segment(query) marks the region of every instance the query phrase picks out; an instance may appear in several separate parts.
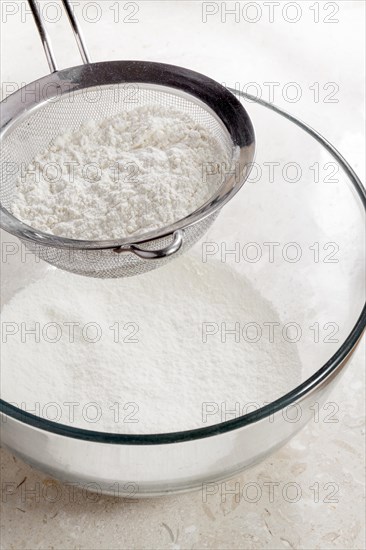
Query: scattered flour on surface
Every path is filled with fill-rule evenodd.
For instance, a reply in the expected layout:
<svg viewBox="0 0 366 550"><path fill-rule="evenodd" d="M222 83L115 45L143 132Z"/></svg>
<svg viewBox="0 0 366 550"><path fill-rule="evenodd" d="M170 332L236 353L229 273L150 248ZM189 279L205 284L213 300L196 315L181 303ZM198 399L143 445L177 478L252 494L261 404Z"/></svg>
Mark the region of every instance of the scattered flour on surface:
<svg viewBox="0 0 366 550"><path fill-rule="evenodd" d="M186 255L163 268L139 277L120 280L97 280L80 277L50 268L44 277L21 290L3 307L2 328L8 323L24 323L24 329L39 327L40 338L24 334L21 328L1 346L1 397L31 411L39 409L37 414L59 422L89 429L122 433L158 433L202 427L225 420L225 411L242 410L250 403L260 405L279 397L296 386L301 380L301 365L295 344L279 339L271 343L262 323L281 322L271 303L262 297L247 280L228 266L216 261L204 263L193 255ZM233 334L227 334L226 342L222 341L221 332L213 330L222 324L231 329L239 322L241 331L246 323L257 323L262 329L262 336L256 342L256 331L247 330L247 336L236 343ZM208 326L203 323L210 323L206 340L203 336ZM74 419L70 411L70 401L77 404L72 408Z"/></svg>
<svg viewBox="0 0 366 550"><path fill-rule="evenodd" d="M202 177L207 163L214 163L216 167L230 166L232 160L212 133L183 112L159 106L144 106L125 112L101 122L87 121L77 130L68 130L54 139L50 147L36 157L18 181L16 193L11 208L13 214L27 224L39 230L56 235L75 239L104 240L126 237L158 229L184 218L208 201L222 183L222 170L207 169L207 175Z"/></svg>

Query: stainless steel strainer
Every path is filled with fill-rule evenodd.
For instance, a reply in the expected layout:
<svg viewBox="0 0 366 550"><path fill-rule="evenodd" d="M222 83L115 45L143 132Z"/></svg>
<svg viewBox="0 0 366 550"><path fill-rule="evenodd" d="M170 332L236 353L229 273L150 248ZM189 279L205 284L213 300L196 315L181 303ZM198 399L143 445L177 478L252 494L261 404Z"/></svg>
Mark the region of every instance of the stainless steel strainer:
<svg viewBox="0 0 366 550"><path fill-rule="evenodd" d="M68 0L62 0L74 32L84 65L59 70L35 0L28 0L45 50L51 73L13 93L1 103L1 162L2 168L0 197L1 227L21 240L27 248L52 265L70 272L99 278L132 276L156 268L187 250L202 237L221 209L243 185L254 157L255 143L253 126L244 108L231 92L213 80L200 74L180 67L159 63L139 61L118 61L91 63L77 22ZM76 129L86 120L93 119L98 121L141 105L159 105L179 109L210 130L233 159L235 154L235 169L226 174L220 187L208 202L185 218L165 228L133 237L104 241L87 241L68 239L41 232L23 223L11 214L11 205L20 172L41 151L48 148L63 126Z"/></svg>

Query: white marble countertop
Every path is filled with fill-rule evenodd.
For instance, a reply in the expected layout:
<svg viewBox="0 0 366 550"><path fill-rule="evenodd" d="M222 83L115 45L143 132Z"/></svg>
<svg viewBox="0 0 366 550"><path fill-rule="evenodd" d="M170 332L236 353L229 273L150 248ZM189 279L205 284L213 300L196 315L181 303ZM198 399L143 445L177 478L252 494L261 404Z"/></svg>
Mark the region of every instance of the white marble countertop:
<svg viewBox="0 0 366 550"><path fill-rule="evenodd" d="M205 499L201 492L150 500L126 501L77 491L72 495L59 483L36 471L5 450L1 450L2 509L1 520L1 549L7 549L224 549L315 549L361 549L366 547L364 513L364 351L361 345L350 362L349 368L328 400L336 410L331 423L325 410L288 444L266 460L217 488L217 493ZM275 8L272 23L269 8L262 2L254 2L247 12L242 10L248 2L241 2L239 22L229 16L222 22L221 2L208 2L204 9L199 1L155 1L120 2L119 22L114 22L117 3L106 0L93 3L81 0L81 6L96 4L102 8L99 24L90 21L96 16L95 7L88 7L83 24L93 60L130 58L156 60L190 67L229 85L254 83L264 99L270 100L268 83L274 83L274 101L315 127L334 143L363 178L364 21L365 7L362 1L330 2L327 11L321 2L295 2L295 7L285 8L286 1ZM30 15L25 12L25 2L2 1L1 76L3 98L17 86L46 74L47 66ZM48 28L54 39L61 67L80 63L64 17L57 25L49 23ZM286 86L294 81L302 92L298 102L290 102L286 96ZM224 493L236 487L242 489L249 482L253 488L246 498ZM57 1L42 3L49 4L48 19L57 17ZM203 9L219 11L203 22ZM7 485L20 485L14 493L7 494ZM244 20L256 18L254 10L262 16L256 24ZM338 102L324 102L331 91ZM42 497L44 487L49 487L49 499ZM285 20L296 17L300 18L295 24ZM135 23L122 22L126 18L135 19Z"/></svg>

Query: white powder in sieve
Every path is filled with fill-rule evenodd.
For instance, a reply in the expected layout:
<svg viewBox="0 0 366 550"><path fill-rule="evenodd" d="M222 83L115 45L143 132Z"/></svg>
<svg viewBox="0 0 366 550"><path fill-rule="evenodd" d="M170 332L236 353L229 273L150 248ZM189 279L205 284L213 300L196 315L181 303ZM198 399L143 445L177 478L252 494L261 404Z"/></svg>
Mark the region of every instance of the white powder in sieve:
<svg viewBox="0 0 366 550"><path fill-rule="evenodd" d="M38 155L19 178L16 193L11 206L12 213L22 221L35 228L55 235L78 239L114 239L142 233L164 227L185 217L204 204L216 191L222 182L223 166L229 168L231 163L228 153L212 133L183 112L159 106L146 106L123 112L118 115L100 122L88 120L76 131L69 130L55 138L47 150Z"/></svg>
<svg viewBox="0 0 366 550"><path fill-rule="evenodd" d="M50 268L43 278L20 291L4 306L2 315L1 390L2 398L48 419L89 429L122 433L158 433L202 427L228 419L240 414L281 396L300 382L301 366L295 343L285 341L279 329L272 343L267 323L280 323L279 317L271 304L256 291L247 279L229 267L216 261L205 263L189 254L160 269L139 277L120 280L97 280L75 276Z"/></svg>

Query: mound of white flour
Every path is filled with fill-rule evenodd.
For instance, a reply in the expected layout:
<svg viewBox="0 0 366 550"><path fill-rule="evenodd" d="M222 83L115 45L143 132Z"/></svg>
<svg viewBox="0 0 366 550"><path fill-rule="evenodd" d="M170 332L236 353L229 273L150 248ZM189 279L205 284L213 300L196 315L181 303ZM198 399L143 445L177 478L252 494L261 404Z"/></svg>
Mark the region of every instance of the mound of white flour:
<svg viewBox="0 0 366 550"><path fill-rule="evenodd" d="M78 239L94 240L120 238L161 228L185 217L204 204L219 187L222 182L219 169L213 170L212 163L216 166L230 165L231 160L217 140L209 131L182 112L158 106L143 106L99 122L87 121L76 131L68 130L54 140L49 148L37 156L20 177L11 209L14 215L32 227L55 235Z"/></svg>
<svg viewBox="0 0 366 550"><path fill-rule="evenodd" d="M97 280L75 276L50 268L45 277L20 291L4 306L2 314L1 397L24 409L52 420L93 430L126 433L159 433L208 426L240 415L279 397L299 383L301 376L301 366L295 344L284 340L279 329L271 338L268 323L281 323L272 305L258 293L247 280L227 266L217 262L205 263L188 255L160 269L139 277L120 280Z"/></svg>

